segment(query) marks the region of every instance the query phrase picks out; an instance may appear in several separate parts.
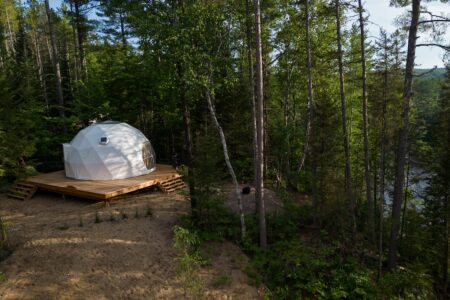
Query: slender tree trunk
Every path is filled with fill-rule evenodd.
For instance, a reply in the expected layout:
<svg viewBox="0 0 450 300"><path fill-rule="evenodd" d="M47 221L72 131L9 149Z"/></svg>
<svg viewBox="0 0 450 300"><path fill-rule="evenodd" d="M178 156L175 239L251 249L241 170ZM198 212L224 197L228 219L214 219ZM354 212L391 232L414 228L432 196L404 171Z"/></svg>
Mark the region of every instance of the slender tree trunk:
<svg viewBox="0 0 450 300"><path fill-rule="evenodd" d="M81 22L80 5L80 1L78 0L74 0L75 17L74 20L75 25L77 42L79 58L79 62L81 71L80 73L82 73L85 68L84 69L85 64L84 45L83 40L84 42L84 34L82 28Z"/></svg>
<svg viewBox="0 0 450 300"><path fill-rule="evenodd" d="M350 160L350 156L349 139L347 126L346 109L345 89L344 85L343 62L343 54L341 41L340 6L339 0L335 0L336 26L337 37L338 57L339 76L340 90L341 108L341 112L343 133L343 141L345 160L345 187L347 200L349 205L353 238L355 238L356 232L356 227L355 204L353 199L352 188L352 182Z"/></svg>
<svg viewBox="0 0 450 300"><path fill-rule="evenodd" d="M254 174L258 173L257 172L257 140L256 111L255 94L254 73L252 52L251 23L250 3L249 0L246 0L246 28L247 50L248 72L248 92L249 94L252 113L252 131L253 153L253 162ZM257 213L258 204L255 203L255 216ZM256 186L256 182L253 182L254 186ZM256 180L256 174L255 177Z"/></svg>
<svg viewBox="0 0 450 300"><path fill-rule="evenodd" d="M45 0L45 7L47 16L49 31L51 50L52 56L51 54L53 68L55 73L56 88L57 94L57 98L59 109L59 116L63 118L65 117L64 104L64 100L62 86L62 80L60 68L60 63L57 51L55 36L53 25L52 17L52 13L49 6L49 1Z"/></svg>
<svg viewBox="0 0 450 300"><path fill-rule="evenodd" d="M126 47L127 43L126 35L125 31L124 18L122 10L120 13L119 11L120 27L121 31L122 45L124 47Z"/></svg>
<svg viewBox="0 0 450 300"><path fill-rule="evenodd" d="M42 90L42 94L45 102L45 106L47 114L48 114L49 106L47 92L46 80L45 78L44 69L41 56L39 43L38 39L38 35L35 26L33 26L32 31L32 35L35 49L36 57L36 62L38 69L38 73L40 85Z"/></svg>
<svg viewBox="0 0 450 300"><path fill-rule="evenodd" d="M11 51L11 54L14 59L16 59L15 42L15 34L13 30L12 31L11 19L10 21L8 10L6 4L5 6L5 14L7 23L8 33L8 39L10 44L8 48L8 46L6 42L7 48L6 46L7 50Z"/></svg>
<svg viewBox="0 0 450 300"><path fill-rule="evenodd" d="M306 157L308 152L311 130L313 103L313 91L312 68L312 55L310 33L310 25L309 0L305 0L305 23L306 35L307 65L308 87L308 101L307 105L308 117L306 128L304 149L303 154L301 158L299 167L298 172L300 173L304 165ZM312 200L315 201L315 199Z"/></svg>
<svg viewBox="0 0 450 300"><path fill-rule="evenodd" d="M401 206L405 175L405 164L408 141L410 100L413 94L412 87L414 68L418 24L420 13L420 0L412 0L412 11L411 24L409 30L408 44L405 74L405 78L403 95L402 114L402 122L399 134L399 139L396 157L394 191L392 209L392 223L389 250L388 265L389 269L394 269L397 265L398 242L400 225L401 211Z"/></svg>
<svg viewBox="0 0 450 300"><path fill-rule="evenodd" d="M187 98L184 83L182 67L178 64L178 75L181 82L181 103L183 115L183 120L185 140L186 150L187 155L186 159L188 168L188 174L189 192L191 200L191 205L192 215L195 221L198 217L197 208L198 210L195 192L194 162L193 159L193 143L191 130L189 102Z"/></svg>
<svg viewBox="0 0 450 300"><path fill-rule="evenodd" d="M442 277L443 285L443 299L448 299L449 293L449 278L448 274L449 264L448 265L449 257L449 244L450 218L449 191L447 191L447 194L445 198L444 208L445 210L446 216L444 224L445 228L445 232L444 237L445 237L443 253L444 253L443 258L442 265L443 273Z"/></svg>
<svg viewBox="0 0 450 300"><path fill-rule="evenodd" d="M222 145L224 154L224 158L235 188L235 191L238 203L240 219L241 227L241 236L243 242L246 236L246 230L245 219L242 202L241 190L236 176L229 157L226 140L223 130L219 123L216 115L213 95L208 90L206 95L208 106L210 112L215 125L218 131Z"/></svg>
<svg viewBox="0 0 450 300"><path fill-rule="evenodd" d="M442 265L442 299L449 299L449 276L448 272L449 266L449 250L450 214L450 183L447 178L445 185L445 195L443 200L444 218L444 230L443 253L441 265ZM450 124L447 124L446 140L446 150L445 152L446 156L445 160L450 162Z"/></svg>
<svg viewBox="0 0 450 300"><path fill-rule="evenodd" d="M382 274L383 254L383 228L384 214L385 192L386 159L386 136L387 120L386 116L387 110L387 97L388 81L387 58L387 40L386 33L384 33L384 47L385 68L383 76L383 103L382 108L381 141L381 150L380 168L381 166L379 197L379 232L378 249L379 253L378 262L378 270L377 279L379 280Z"/></svg>
<svg viewBox="0 0 450 300"><path fill-rule="evenodd" d="M409 153L408 156L406 170L406 179L404 192L403 199L403 208L401 222L400 232L399 236L400 242L403 238L403 236L405 232L406 220L406 214L408 195L409 180L410 174L410 162Z"/></svg>
<svg viewBox="0 0 450 300"><path fill-rule="evenodd" d="M80 77L80 65L78 51L78 36L76 28L74 15L73 6L73 0L69 0L69 6L72 17L71 25L72 29L72 33L74 46L74 65L75 73L74 71L75 77L75 81L78 81Z"/></svg>
<svg viewBox="0 0 450 300"><path fill-rule="evenodd" d="M255 20L255 30L256 52L256 74L257 72L256 97L257 149L257 165L255 177L255 197L258 204L260 240L260 245L264 250L267 246L267 237L265 217L264 190L264 113L264 100L263 69L262 53L261 30L261 19L260 0L254 0Z"/></svg>
<svg viewBox="0 0 450 300"><path fill-rule="evenodd" d="M364 162L365 176L367 201L368 205L368 225L369 237L371 241L375 244L374 219L374 203L372 195L372 187L370 174L369 155L368 121L367 97L366 76L366 66L365 43L365 28L363 14L363 10L362 1L358 0L359 21L360 27L360 45L361 57L362 79L363 124L364 156Z"/></svg>

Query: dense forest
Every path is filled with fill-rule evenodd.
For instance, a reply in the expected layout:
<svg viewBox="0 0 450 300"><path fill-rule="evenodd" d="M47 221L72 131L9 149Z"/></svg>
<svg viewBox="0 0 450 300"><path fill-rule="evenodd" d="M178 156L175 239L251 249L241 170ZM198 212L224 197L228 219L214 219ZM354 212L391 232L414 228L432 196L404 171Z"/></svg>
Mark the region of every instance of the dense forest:
<svg viewBox="0 0 450 300"><path fill-rule="evenodd" d="M81 129L96 121L120 120L139 128L152 142L159 162L171 163L174 157L180 157L189 187L192 215L186 223L202 239L228 239L238 243L250 258L254 267L250 273L256 284L264 283L268 297L280 299L404 299L449 299L450 148L450 69L415 69L416 47L439 47L448 52L450 48L443 39L448 16L429 11L425 0L393 0L390 5L407 8L405 15L399 17L397 31L390 33L380 27L379 36L369 38L367 28L370 18L361 0L287 0L203 1L181 0L139 1L64 0L57 9L51 9L48 0L0 0L0 180L5 188L16 180L36 173L63 169L61 144L69 141ZM257 208L254 214L233 215L224 208L216 188L232 181L239 202L242 184L254 185ZM264 195L266 189L274 190L284 202L284 214L265 212ZM417 44L418 35L430 35L429 44Z"/></svg>

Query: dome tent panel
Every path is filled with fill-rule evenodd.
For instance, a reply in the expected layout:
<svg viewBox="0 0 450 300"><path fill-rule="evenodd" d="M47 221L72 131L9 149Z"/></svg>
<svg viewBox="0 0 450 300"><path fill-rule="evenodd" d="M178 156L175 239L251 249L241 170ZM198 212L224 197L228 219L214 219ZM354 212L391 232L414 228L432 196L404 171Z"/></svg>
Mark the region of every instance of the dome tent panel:
<svg viewBox="0 0 450 300"><path fill-rule="evenodd" d="M100 180L121 179L148 174L156 169L156 163L155 154L150 142L141 131L125 123L115 122L103 122L93 124L79 132L70 143L63 145L66 176L76 179L89 180Z"/></svg>

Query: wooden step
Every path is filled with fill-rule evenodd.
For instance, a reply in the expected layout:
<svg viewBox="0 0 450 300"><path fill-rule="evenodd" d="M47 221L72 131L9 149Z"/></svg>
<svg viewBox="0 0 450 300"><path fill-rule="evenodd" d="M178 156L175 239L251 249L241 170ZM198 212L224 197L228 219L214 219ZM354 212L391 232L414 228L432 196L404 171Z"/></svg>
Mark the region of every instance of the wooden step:
<svg viewBox="0 0 450 300"><path fill-rule="evenodd" d="M158 187L164 192L166 193L170 193L175 192L175 191L186 187L186 185L181 179L181 177L174 177L172 178L163 180L158 183Z"/></svg>
<svg viewBox="0 0 450 300"><path fill-rule="evenodd" d="M37 190L37 187L31 184L26 183L22 182L18 182L12 186L8 193L8 197L24 201L24 200L28 200L34 195Z"/></svg>

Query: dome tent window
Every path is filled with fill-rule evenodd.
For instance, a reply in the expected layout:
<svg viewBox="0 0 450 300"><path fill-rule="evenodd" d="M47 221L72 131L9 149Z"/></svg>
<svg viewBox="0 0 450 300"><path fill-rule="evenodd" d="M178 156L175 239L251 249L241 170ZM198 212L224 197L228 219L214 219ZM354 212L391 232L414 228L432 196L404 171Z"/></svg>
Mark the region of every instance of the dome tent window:
<svg viewBox="0 0 450 300"><path fill-rule="evenodd" d="M109 141L108 137L101 137L100 140L99 144L103 145L107 145L109 142Z"/></svg>
<svg viewBox="0 0 450 300"><path fill-rule="evenodd" d="M147 168L147 169L151 169L155 164L155 156L151 145L150 142L145 142L142 147L142 158Z"/></svg>
<svg viewBox="0 0 450 300"><path fill-rule="evenodd" d="M72 178L80 180L104 180L121 179L148 174L156 169L156 163L155 154L150 142L142 132L126 123L109 121L105 122L95 123L80 131L70 143L63 144L65 169L66 176ZM107 139L106 144L103 144L105 138Z"/></svg>

